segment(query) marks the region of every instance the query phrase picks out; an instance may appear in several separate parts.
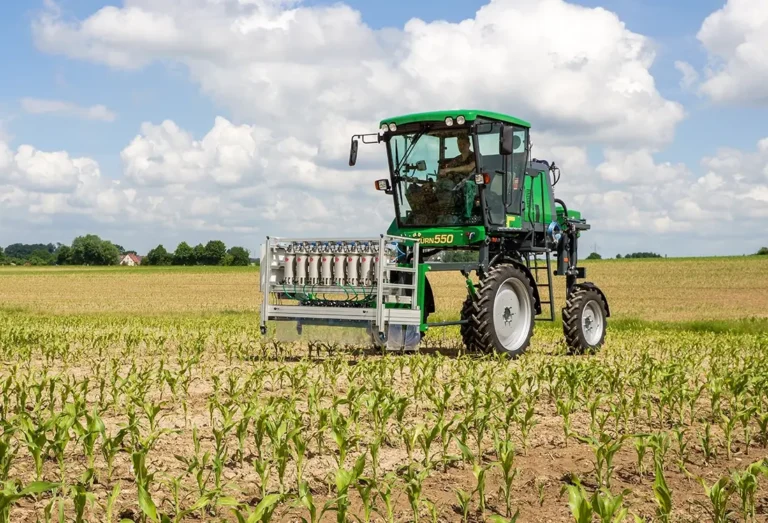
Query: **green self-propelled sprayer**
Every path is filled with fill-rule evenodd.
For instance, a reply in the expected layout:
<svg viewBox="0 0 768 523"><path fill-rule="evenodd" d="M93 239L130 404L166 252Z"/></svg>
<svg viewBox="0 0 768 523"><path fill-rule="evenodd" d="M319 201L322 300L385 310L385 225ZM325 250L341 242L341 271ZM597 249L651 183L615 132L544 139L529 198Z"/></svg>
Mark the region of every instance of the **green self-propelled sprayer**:
<svg viewBox="0 0 768 523"><path fill-rule="evenodd" d="M535 321L554 321L553 275L565 277L566 296L562 319L566 343L572 352L580 353L598 348L604 341L609 307L604 293L593 283L585 282L586 270L578 265L578 241L580 233L591 228L579 213L555 197L553 189L561 176L556 164L530 158L530 123L491 111L455 110L405 115L382 120L378 133L352 136L349 164L355 166L360 142L385 145L390 177L376 181L376 188L394 199L395 218L387 232L378 238L269 238L262 248L261 285L264 298L261 312L262 332L267 333L267 321L291 320L303 324L366 325L374 342L390 349L414 349L427 329L459 324L464 344L470 351L495 351L512 356L521 355L529 345ZM438 271L458 271L466 278L467 294L458 321L428 322L436 304L427 274ZM463 256L445 256L453 251L464 251ZM552 254L556 259L556 270L552 271Z"/></svg>

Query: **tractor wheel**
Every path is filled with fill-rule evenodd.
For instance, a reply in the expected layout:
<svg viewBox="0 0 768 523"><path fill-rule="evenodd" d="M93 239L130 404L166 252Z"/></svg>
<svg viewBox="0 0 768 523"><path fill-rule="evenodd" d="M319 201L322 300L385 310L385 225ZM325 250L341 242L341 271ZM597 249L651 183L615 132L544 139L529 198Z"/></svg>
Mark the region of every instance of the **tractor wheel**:
<svg viewBox="0 0 768 523"><path fill-rule="evenodd" d="M523 271L512 265L502 264L492 268L477 287L477 298L469 303L473 309L464 339L469 349L484 351L491 349L511 357L516 357L524 353L528 346L533 333L535 312L533 292L529 279Z"/></svg>
<svg viewBox="0 0 768 523"><path fill-rule="evenodd" d="M607 307L603 297L596 289L589 285L575 285L567 299L565 307L562 311L563 329L567 347L572 354L582 354L596 351L604 342L607 323Z"/></svg>
<svg viewBox="0 0 768 523"><path fill-rule="evenodd" d="M472 317L478 310L476 307L476 299L469 293L463 304L460 318L469 322L460 326L460 332L462 340L467 352L472 353L483 352L482 348L477 343L474 335L475 331L472 326Z"/></svg>

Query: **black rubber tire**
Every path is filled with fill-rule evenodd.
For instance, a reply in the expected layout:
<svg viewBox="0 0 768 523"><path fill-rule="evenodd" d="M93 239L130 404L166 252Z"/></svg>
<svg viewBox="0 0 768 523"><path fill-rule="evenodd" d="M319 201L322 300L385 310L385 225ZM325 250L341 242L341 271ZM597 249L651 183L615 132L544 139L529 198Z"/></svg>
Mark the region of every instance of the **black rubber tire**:
<svg viewBox="0 0 768 523"><path fill-rule="evenodd" d="M479 347L474 335L475 332L470 323L460 325L460 332L465 348L468 353L477 353L482 352L481 348ZM471 295L468 294L463 304L461 312L461 320L467 320L471 322L472 316L477 310L475 306L475 298Z"/></svg>
<svg viewBox="0 0 768 523"><path fill-rule="evenodd" d="M567 298L565 306L562 311L563 330L568 351L572 354L582 354L595 352L604 344L607 328L607 305L601 293L590 285L576 284ZM585 307L591 300L598 304L602 315L603 327L600 340L592 345L585 338L582 326L582 317Z"/></svg>
<svg viewBox="0 0 768 523"><path fill-rule="evenodd" d="M476 299L465 302L467 309L471 308L468 327L462 334L467 349L479 352L488 352L492 350L510 357L515 358L523 354L528 348L533 332L536 313L533 291L529 278L522 270L511 264L501 264L493 267L476 287L477 295ZM501 285L510 278L518 279L525 288L531 314L530 325L524 341L520 346L510 349L501 344L495 330L493 308L494 300Z"/></svg>

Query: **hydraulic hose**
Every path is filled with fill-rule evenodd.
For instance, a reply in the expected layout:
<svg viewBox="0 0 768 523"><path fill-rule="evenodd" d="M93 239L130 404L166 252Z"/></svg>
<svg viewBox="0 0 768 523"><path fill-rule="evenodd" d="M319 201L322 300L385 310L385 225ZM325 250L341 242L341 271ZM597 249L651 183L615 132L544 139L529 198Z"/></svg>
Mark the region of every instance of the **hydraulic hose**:
<svg viewBox="0 0 768 523"><path fill-rule="evenodd" d="M555 201L555 203L559 204L563 207L565 215L565 218L568 219L568 209L565 203L560 199L555 198L557 199L553 200Z"/></svg>

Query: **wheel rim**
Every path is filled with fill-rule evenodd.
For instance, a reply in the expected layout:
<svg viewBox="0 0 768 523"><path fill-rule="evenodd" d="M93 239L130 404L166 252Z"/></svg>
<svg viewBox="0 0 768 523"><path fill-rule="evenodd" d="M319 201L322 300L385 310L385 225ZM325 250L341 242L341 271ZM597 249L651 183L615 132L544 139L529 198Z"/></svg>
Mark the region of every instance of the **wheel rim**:
<svg viewBox="0 0 768 523"><path fill-rule="evenodd" d="M496 335L501 345L508 351L514 351L523 345L527 339L530 329L532 306L529 294L523 282L516 278L509 278L500 285L494 301L494 327Z"/></svg>
<svg viewBox="0 0 768 523"><path fill-rule="evenodd" d="M584 305L581 321L582 331L587 343L592 346L598 344L602 338L604 327L604 321L601 307L595 300L591 300Z"/></svg>

